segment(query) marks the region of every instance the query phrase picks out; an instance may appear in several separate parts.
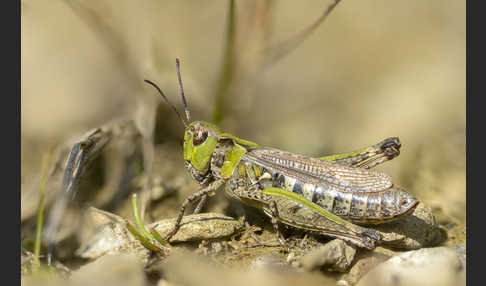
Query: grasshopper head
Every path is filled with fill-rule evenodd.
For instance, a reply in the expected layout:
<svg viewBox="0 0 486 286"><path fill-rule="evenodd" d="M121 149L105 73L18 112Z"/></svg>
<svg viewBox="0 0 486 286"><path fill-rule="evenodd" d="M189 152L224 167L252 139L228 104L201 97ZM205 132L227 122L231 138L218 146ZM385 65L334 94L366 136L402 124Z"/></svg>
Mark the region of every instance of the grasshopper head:
<svg viewBox="0 0 486 286"><path fill-rule="evenodd" d="M201 174L206 174L210 166L210 159L218 141L218 137L221 132L218 127L210 123L203 121L194 121L188 125L185 131L183 147L184 159Z"/></svg>
<svg viewBox="0 0 486 286"><path fill-rule="evenodd" d="M212 176L208 173L210 166L212 154L218 142L218 137L221 133L220 129L216 126L210 123L203 121L195 121L191 122L189 109L184 94L180 72L180 63L178 59L176 59L176 67L180 90L185 112L185 120L177 110L174 105L171 104L162 91L156 84L148 80L144 81L156 88L160 94L167 103L175 112L186 128L185 130L183 146L183 151L186 167L194 178L195 179L202 184L206 182Z"/></svg>

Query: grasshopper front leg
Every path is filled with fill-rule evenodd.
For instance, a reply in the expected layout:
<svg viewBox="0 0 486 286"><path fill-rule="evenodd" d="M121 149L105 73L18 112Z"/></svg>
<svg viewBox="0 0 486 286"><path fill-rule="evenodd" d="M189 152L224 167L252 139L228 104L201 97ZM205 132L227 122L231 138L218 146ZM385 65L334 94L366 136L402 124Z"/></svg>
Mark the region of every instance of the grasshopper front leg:
<svg viewBox="0 0 486 286"><path fill-rule="evenodd" d="M198 199L202 199L210 193L217 190L220 187L225 183L225 180L217 180L212 182L207 186L201 189L187 198L185 200L180 209L180 211L175 224L171 231L170 231L166 237L166 240L169 241L178 231L180 227L180 224L184 214L186 208L188 204L193 202Z"/></svg>
<svg viewBox="0 0 486 286"><path fill-rule="evenodd" d="M208 196L208 194L206 194L202 196L196 207L193 212L193 214L196 214L200 213L200 212L204 206L207 200Z"/></svg>

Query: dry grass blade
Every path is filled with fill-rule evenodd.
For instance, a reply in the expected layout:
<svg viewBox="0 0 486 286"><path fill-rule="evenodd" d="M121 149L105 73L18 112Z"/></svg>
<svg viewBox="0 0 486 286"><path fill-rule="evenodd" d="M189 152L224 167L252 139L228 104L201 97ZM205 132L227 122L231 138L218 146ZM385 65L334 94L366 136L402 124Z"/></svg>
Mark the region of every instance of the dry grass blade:
<svg viewBox="0 0 486 286"><path fill-rule="evenodd" d="M279 43L270 46L264 49L264 60L263 67L268 67L274 64L294 50L305 40L326 20L329 15L339 3L342 0L333 0L333 3L329 5L320 17L313 23L302 31L295 35Z"/></svg>
<svg viewBox="0 0 486 286"><path fill-rule="evenodd" d="M55 203L50 213L47 225L46 226L45 233L48 245L47 261L50 265L53 250L54 240L60 221L63 216L64 212L69 201L75 197L80 178L89 162L99 155L101 151L111 139L111 132L105 132L99 128L89 132L86 138L75 144L70 153L67 161L60 194L59 198Z"/></svg>
<svg viewBox="0 0 486 286"><path fill-rule="evenodd" d="M224 114L226 109L226 101L229 89L233 81L235 69L235 35L236 25L235 0L229 0L230 4L228 10L228 20L226 34L226 39L222 66L217 87L215 108L213 116L213 122L218 125L224 117Z"/></svg>

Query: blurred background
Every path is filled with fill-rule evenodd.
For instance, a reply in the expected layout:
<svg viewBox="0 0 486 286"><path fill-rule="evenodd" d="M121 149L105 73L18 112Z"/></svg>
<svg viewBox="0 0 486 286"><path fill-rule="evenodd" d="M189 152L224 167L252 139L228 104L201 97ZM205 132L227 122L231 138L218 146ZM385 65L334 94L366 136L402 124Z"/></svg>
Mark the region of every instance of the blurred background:
<svg viewBox="0 0 486 286"><path fill-rule="evenodd" d="M214 121L218 95L225 94L220 125L226 131L259 144L313 156L320 156L353 150L374 144L387 137L396 136L403 142L400 157L377 168L390 174L396 183L403 186L434 209L464 223L466 202L465 164L466 140L465 1L342 1L322 24L292 51L277 59L280 42L303 30L319 18L332 1L235 1L234 33L229 33L230 1L209 1L26 1L22 3L22 95L22 135L21 140L22 196L33 177L39 174L42 155L50 146L64 143L88 130L120 118L134 118L144 133L152 128L150 118L157 112L156 144L170 140L181 140L184 128L170 108L163 104L152 88L143 83L143 79L150 79L158 84L178 109L183 110L177 84L175 57L181 58L182 79L193 119ZM229 57L227 47L231 34L235 39ZM182 158L182 149L178 148L175 155ZM181 159L174 167L184 169Z"/></svg>

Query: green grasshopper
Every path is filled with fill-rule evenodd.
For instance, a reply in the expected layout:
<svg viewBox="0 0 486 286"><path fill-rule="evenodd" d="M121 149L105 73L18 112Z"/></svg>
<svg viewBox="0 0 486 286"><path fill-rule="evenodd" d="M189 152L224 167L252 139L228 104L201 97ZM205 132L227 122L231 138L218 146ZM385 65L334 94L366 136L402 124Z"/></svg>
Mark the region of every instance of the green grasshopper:
<svg viewBox="0 0 486 286"><path fill-rule="evenodd" d="M180 72L180 60L176 59L177 74L186 116L185 120L168 100L158 86L150 81L144 80L156 88L165 100L175 111L186 128L184 136L183 151L185 166L191 175L201 186L199 190L187 198L182 205L176 223L167 236L168 241L178 230L187 205L200 200L194 212L199 212L208 196L223 186L228 195L246 204L262 209L271 219L278 241L286 247L286 242L278 228L278 222L294 227L345 240L363 248L372 249L382 239L376 230L360 226L388 222L411 214L418 203L415 197L393 184L390 177L384 173L367 170L399 155L400 141L395 137L386 139L372 146L352 152L318 158L301 155L261 146L255 143L221 131L216 125L203 121L191 121L190 114L184 94Z"/></svg>

